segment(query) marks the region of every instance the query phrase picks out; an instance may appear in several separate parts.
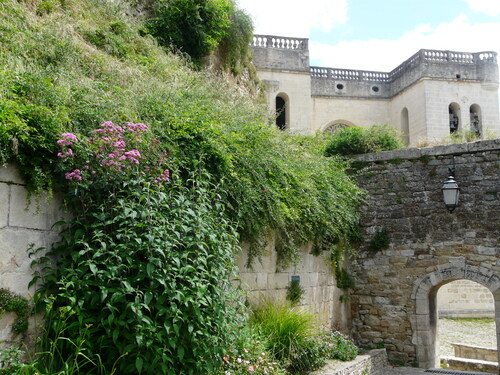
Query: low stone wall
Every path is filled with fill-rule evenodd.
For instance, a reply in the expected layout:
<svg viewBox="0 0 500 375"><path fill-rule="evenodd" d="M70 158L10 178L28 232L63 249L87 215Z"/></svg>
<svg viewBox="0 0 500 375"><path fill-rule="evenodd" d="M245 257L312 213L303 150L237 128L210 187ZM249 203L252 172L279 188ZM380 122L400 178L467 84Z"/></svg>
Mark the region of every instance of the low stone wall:
<svg viewBox="0 0 500 375"><path fill-rule="evenodd" d="M52 229L52 225L61 219L64 215L61 209L61 200L57 197L51 198L46 195L39 197L32 197L28 205L28 195L25 184L16 167L12 165L0 165L0 287L27 298L32 297L33 289L28 289L28 285L32 278L33 271L30 266L33 259L28 257L28 248L34 243L35 248L42 247L49 248L58 237L57 232ZM15 317L14 313L5 313L0 315L0 346L7 346L13 343L18 343L23 337L13 335L11 330ZM34 317L32 319L27 337L33 337Z"/></svg>
<svg viewBox="0 0 500 375"><path fill-rule="evenodd" d="M467 359L455 357L441 357L441 365L443 368L455 370L471 372L472 370L474 374L479 373L490 373L499 374L499 369L497 362L482 361L482 360Z"/></svg>
<svg viewBox="0 0 500 375"><path fill-rule="evenodd" d="M250 304L256 304L263 296L285 300L287 289L291 282L292 276L300 277L300 285L306 292L298 305L304 308L307 312L315 314L320 324L325 328L333 328L345 332L349 332L351 319L349 302L340 302L340 296L347 293L336 287L336 281L331 269L330 262L326 254L315 256L310 253L310 246L304 246L301 250L300 258L296 265L280 270L277 264L277 254L274 250L274 239L270 237L265 254L259 260L255 260L251 267L245 266L249 255L245 249L240 253L237 259L237 264L240 270L239 275L241 282L241 287L248 292L247 297Z"/></svg>
<svg viewBox="0 0 500 375"><path fill-rule="evenodd" d="M311 373L311 375L383 375L388 364L386 349L376 349L370 351L365 354L357 356L353 361L343 362L336 360L327 362L327 365L320 370Z"/></svg>
<svg viewBox="0 0 500 375"><path fill-rule="evenodd" d="M497 350L492 348L487 348L457 343L452 343L454 350L454 356L464 358L481 360L493 362L497 362L498 357Z"/></svg>

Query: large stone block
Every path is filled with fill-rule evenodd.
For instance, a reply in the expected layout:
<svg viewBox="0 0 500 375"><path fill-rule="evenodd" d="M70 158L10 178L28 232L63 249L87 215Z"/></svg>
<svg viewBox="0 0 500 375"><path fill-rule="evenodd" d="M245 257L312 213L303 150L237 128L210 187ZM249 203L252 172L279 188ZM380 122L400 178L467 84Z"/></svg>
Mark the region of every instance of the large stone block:
<svg viewBox="0 0 500 375"><path fill-rule="evenodd" d="M9 226L14 227L26 228L42 230L50 230L55 223L66 216L61 209L62 205L61 199L56 195L50 199L46 194L39 197L31 197L31 201L28 207L28 192L23 186L13 185L11 187L9 215Z"/></svg>
<svg viewBox="0 0 500 375"><path fill-rule="evenodd" d="M19 171L15 164L9 163L11 164L6 164L0 165L0 182L4 182L18 184L23 184L25 183L19 172Z"/></svg>

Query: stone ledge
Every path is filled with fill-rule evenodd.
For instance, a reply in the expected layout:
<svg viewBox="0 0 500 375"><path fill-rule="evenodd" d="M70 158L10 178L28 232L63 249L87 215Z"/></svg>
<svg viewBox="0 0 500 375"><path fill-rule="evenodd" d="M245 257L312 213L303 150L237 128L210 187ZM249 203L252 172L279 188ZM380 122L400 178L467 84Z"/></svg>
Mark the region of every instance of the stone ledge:
<svg viewBox="0 0 500 375"><path fill-rule="evenodd" d="M401 149L376 153L357 155L353 156L354 159L358 161L373 162L379 162L400 159L408 160L421 158L422 157L439 156L450 155L459 155L469 153L475 153L479 152L500 150L500 139L493 139L468 143L433 146L435 147Z"/></svg>
<svg viewBox="0 0 500 375"><path fill-rule="evenodd" d="M359 355L352 361L344 362L337 360L326 361L328 363L321 369L310 374L313 375L361 375L382 374L384 368L388 365L386 349L374 349L365 354Z"/></svg>
<svg viewBox="0 0 500 375"><path fill-rule="evenodd" d="M441 365L446 367L444 368L465 371L469 371L484 372L498 374L499 370L498 362L482 361L483 360L468 359L455 357L449 356L451 357L441 357Z"/></svg>

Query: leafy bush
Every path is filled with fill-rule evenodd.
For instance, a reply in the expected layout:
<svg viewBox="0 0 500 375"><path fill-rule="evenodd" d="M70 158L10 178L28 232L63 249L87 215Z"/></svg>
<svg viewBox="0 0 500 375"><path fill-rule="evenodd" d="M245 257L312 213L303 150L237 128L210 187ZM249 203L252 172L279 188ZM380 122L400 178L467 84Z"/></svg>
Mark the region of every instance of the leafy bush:
<svg viewBox="0 0 500 375"><path fill-rule="evenodd" d="M228 36L231 25L231 15L234 10L234 4L228 0L158 0L155 11L155 18L151 20L149 26L152 33L163 45L168 46L172 45L180 51L187 53L198 65L202 58L215 50L223 39Z"/></svg>
<svg viewBox="0 0 500 375"><path fill-rule="evenodd" d="M340 155L349 155L366 153L397 149L403 147L403 142L395 129L387 125L376 125L369 128L353 127L349 127L341 129L334 133L330 138L325 148L325 156Z"/></svg>
<svg viewBox="0 0 500 375"><path fill-rule="evenodd" d="M238 299L230 282L237 239L234 229L223 215L224 210L200 175L192 174L189 190L176 179L170 181L165 157L155 141L142 135L148 131L144 125L131 123L122 128L109 122L94 131L91 138L77 137L73 134L64 134L58 143L62 150L59 154L67 171L65 177L73 187L68 197L75 216L62 232L62 239L49 254L57 259L57 266L45 274L45 283L37 297L38 302L48 305L46 315L48 339L45 345L52 345L50 338L60 335L64 323L64 333L71 341L57 341L57 351L66 362L76 361L73 342L81 342L88 356L99 354L105 369L110 370L118 359L124 357L117 364L120 374L180 374L204 373L215 367L234 331L231 326L238 321ZM54 363L51 357L44 362L63 367L63 363ZM70 311L65 319L61 319L61 311ZM58 296L56 300L51 299L52 292ZM86 373L93 373L89 367Z"/></svg>
<svg viewBox="0 0 500 375"><path fill-rule="evenodd" d="M254 374L281 375L285 373L281 365L270 357L261 338L250 327L246 326L241 327L240 334L234 345L229 348L227 353L223 358L223 365L220 371L221 375L243 375Z"/></svg>
<svg viewBox="0 0 500 375"><path fill-rule="evenodd" d="M338 359L342 361L349 361L355 359L359 351L359 350L356 346L351 339L337 331L332 331L320 334L318 339L322 344L326 352L326 359Z"/></svg>

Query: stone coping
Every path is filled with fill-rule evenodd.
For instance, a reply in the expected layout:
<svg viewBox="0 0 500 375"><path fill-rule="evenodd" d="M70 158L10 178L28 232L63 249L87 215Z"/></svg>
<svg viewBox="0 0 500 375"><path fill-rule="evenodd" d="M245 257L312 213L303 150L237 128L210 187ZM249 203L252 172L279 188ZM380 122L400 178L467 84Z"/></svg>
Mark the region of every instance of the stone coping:
<svg viewBox="0 0 500 375"><path fill-rule="evenodd" d="M384 368L388 365L386 349L375 349L367 352L367 353L359 355L352 361L343 362L338 360L333 360L327 361L327 364L321 369L311 373L310 375L361 375L382 374Z"/></svg>
<svg viewBox="0 0 500 375"><path fill-rule="evenodd" d="M441 364L448 367L445 368L450 369L464 371L475 371L485 373L491 373L498 374L499 369L498 362L494 362L474 359L469 359L461 358L450 356L441 357Z"/></svg>
<svg viewBox="0 0 500 375"><path fill-rule="evenodd" d="M398 159L408 160L428 157L433 156L457 155L491 151L500 151L500 139L494 139L492 140L487 140L465 143L447 145L443 145L421 148L410 148L387 151L384 151L377 153L364 154L352 156L357 161L374 162Z"/></svg>

